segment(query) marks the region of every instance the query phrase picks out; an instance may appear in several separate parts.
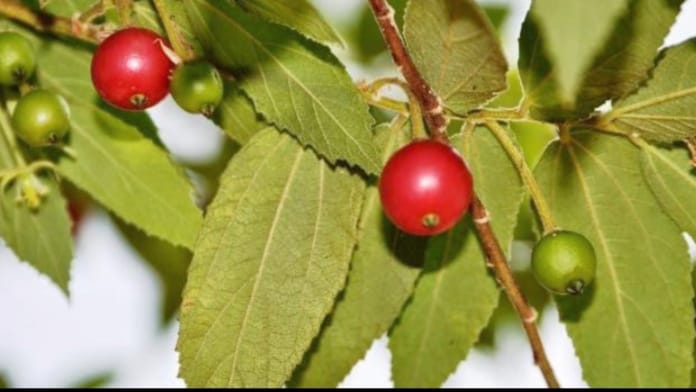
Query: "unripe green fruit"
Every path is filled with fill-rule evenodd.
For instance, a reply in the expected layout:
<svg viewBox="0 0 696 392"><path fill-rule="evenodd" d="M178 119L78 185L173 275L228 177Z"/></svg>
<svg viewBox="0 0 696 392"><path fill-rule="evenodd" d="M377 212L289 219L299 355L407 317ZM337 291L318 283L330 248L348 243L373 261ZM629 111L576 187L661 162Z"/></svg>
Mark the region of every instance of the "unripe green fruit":
<svg viewBox="0 0 696 392"><path fill-rule="evenodd" d="M31 45L22 35L14 32L2 32L0 35L0 85L9 86L14 86L28 79L34 72L36 65L36 58Z"/></svg>
<svg viewBox="0 0 696 392"><path fill-rule="evenodd" d="M35 90L22 97L17 103L12 116L12 125L18 137L31 146L38 147L57 144L63 139L70 130L69 108L63 97L46 90Z"/></svg>
<svg viewBox="0 0 696 392"><path fill-rule="evenodd" d="M206 61L196 61L194 62L181 64L175 70L172 76L170 91L174 99L181 108L190 113L201 113L210 116L222 100L224 89L222 80L219 73L216 68Z"/></svg>
<svg viewBox="0 0 696 392"><path fill-rule="evenodd" d="M596 267L596 256L592 244L581 234L570 231L557 231L547 235L538 242L532 251L532 270L538 282L549 290L557 294L580 294L587 285L594 279Z"/></svg>

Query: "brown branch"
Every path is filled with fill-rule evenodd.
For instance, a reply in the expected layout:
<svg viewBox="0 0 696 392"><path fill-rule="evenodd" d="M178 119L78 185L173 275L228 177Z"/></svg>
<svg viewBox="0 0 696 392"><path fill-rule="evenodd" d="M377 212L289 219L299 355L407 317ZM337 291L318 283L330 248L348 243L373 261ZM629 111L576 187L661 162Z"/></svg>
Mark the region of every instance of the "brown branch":
<svg viewBox="0 0 696 392"><path fill-rule="evenodd" d="M432 90L420 74L403 44L394 20L394 10L383 0L370 0L370 5L394 60L407 82L410 89L419 102L424 114L424 118L431 132L431 137L436 140L447 141L446 129L448 120L443 114L443 108L441 100Z"/></svg>
<svg viewBox="0 0 696 392"><path fill-rule="evenodd" d="M98 42L99 29L86 25L81 24L77 18L73 19L54 15L41 11L36 11L26 6L17 0L2 0L0 3L0 14L31 27L37 31L54 33L60 35L74 37L86 41L94 43Z"/></svg>
<svg viewBox="0 0 696 392"><path fill-rule="evenodd" d="M484 252L488 259L489 265L494 271L498 280L505 290L509 299L520 317L525 331L531 344L535 362L539 367L549 387L558 389L559 385L545 352L536 324L537 312L528 303L524 295L517 284L503 252L497 240L490 224L490 216L478 197L474 196L471 208L472 215Z"/></svg>
<svg viewBox="0 0 696 392"><path fill-rule="evenodd" d="M545 353L539 333L535 323L537 316L535 311L528 303L517 284L490 224L490 216L478 197L474 195L471 211L483 250L500 283L503 287L521 319L532 349L535 362L539 367L549 387L557 388L559 385ZM426 121L431 131L431 137L436 140L447 141L446 127L447 120L443 113L443 107L440 99L420 75L402 42L393 17L394 13L392 8L383 0L369 0L372 10L395 62L424 111Z"/></svg>

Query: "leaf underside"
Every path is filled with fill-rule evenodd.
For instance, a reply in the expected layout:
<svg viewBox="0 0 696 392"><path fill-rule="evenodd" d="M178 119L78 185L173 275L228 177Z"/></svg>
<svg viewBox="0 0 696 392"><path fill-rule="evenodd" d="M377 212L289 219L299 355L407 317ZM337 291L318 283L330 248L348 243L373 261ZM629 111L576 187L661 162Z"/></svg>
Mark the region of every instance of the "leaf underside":
<svg viewBox="0 0 696 392"><path fill-rule="evenodd" d="M339 298L327 323L290 384L294 387L336 387L345 377L357 361L363 357L373 341L387 331L412 293L415 281L422 269L426 238L407 235L395 228L383 214L376 184L372 184L366 191L359 229L359 238L345 289ZM376 143L382 148L384 161L398 148L408 142L408 130L382 125L376 128ZM401 125L397 122L393 127Z"/></svg>
<svg viewBox="0 0 696 392"><path fill-rule="evenodd" d="M218 194L210 206L194 254L184 295L178 350L180 354L181 374L189 386L230 387L279 387L288 379L319 330L323 320L332 308L336 296L344 285L357 235L357 223L364 194L364 182L344 169L330 167L310 150L304 149L290 136L269 128L255 136L235 156L222 177Z"/></svg>
<svg viewBox="0 0 696 392"><path fill-rule="evenodd" d="M563 99L558 79L558 71L549 58L549 43L544 34L552 34L547 31L541 31L538 23L530 12L524 23L519 39L520 51L518 66L526 94L526 103L530 109L530 114L536 119L543 120L560 121L565 119L586 117L607 100L621 98L633 92L648 78L649 72L653 67L657 51L675 20L683 0L636 0L629 3L627 8L617 20L607 40L594 57L590 65L586 68L573 100ZM604 2L597 0L598 5L588 1L582 3L593 12L604 8ZM572 12L570 8L563 12Z"/></svg>
<svg viewBox="0 0 696 392"><path fill-rule="evenodd" d="M693 359L691 351L694 334L690 266L685 244L676 225L656 206L657 202L644 182L640 170L641 151L626 139L579 130L568 145L555 143L546 152L536 169L538 181L549 202L557 224L564 229L576 231L587 237L593 243L598 259L596 279L581 296L556 297L561 316L572 339L583 368L584 378L591 386L602 387L655 386L688 386Z"/></svg>
<svg viewBox="0 0 696 392"><path fill-rule="evenodd" d="M645 86L632 95L616 103L610 116L613 120L611 124L614 129L631 134L637 133L646 140L659 143L670 143L674 141L696 136L696 116L693 111L696 106L696 74L692 71L696 66L696 40L690 40L671 48L665 49L659 62Z"/></svg>
<svg viewBox="0 0 696 392"><path fill-rule="evenodd" d="M406 10L404 26L404 36L412 58L424 78L443 101L446 108L458 113L465 113L484 104L506 88L506 78L507 64L497 35L485 14L473 0L420 0L409 2Z"/></svg>
<svg viewBox="0 0 696 392"><path fill-rule="evenodd" d="M367 106L346 71L327 48L303 38L293 31L282 26L266 23L236 7L223 2L206 0L194 0L187 3L187 9L194 31L211 58L220 65L234 71L239 80L239 85L251 98L257 111L269 122L288 131L331 162L343 160L360 167L369 173L378 173L381 167L378 152L372 141L371 127L374 121L369 114Z"/></svg>

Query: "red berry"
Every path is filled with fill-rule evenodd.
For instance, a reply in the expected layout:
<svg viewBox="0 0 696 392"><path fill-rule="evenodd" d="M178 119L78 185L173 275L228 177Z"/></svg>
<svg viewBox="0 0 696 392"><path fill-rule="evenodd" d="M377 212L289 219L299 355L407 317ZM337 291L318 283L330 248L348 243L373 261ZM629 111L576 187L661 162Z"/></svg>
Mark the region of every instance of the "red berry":
<svg viewBox="0 0 696 392"><path fill-rule="evenodd" d="M150 107L160 102L169 92L169 77L174 65L162 49L161 44L165 41L162 37L149 30L141 28L127 28L116 32L103 41L94 53L91 65L91 74L93 83L100 96L106 101L116 107L126 110L142 110Z"/></svg>
<svg viewBox="0 0 696 392"><path fill-rule="evenodd" d="M467 166L457 151L445 143L428 140L420 140L412 142L395 153L385 165L379 183L380 196L385 213L394 224L404 232L416 235L432 235L444 232L452 228L465 213L472 199L472 178Z"/></svg>

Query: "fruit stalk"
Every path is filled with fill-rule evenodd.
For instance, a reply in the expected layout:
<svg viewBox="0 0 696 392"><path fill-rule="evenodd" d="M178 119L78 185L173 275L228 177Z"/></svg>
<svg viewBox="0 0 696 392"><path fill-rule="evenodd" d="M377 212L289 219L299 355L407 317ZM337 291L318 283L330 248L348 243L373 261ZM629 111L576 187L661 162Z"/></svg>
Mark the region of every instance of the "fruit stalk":
<svg viewBox="0 0 696 392"><path fill-rule="evenodd" d="M536 313L521 292L510 270L497 238L490 224L490 216L478 197L474 194L471 209L480 242L485 254L497 277L522 320L524 329L528 336L533 353L535 362L540 369L549 387L555 388L560 387L548 360L535 322L536 318ZM394 10L383 0L369 0L371 8L395 63L406 80L409 87L419 102L424 113L426 122L432 133L431 138L445 142L449 139L446 133L447 120L444 115L441 100L434 92L421 76L403 44L394 20Z"/></svg>
<svg viewBox="0 0 696 392"><path fill-rule="evenodd" d="M443 107L440 99L421 76L403 44L394 20L394 10L383 0L370 0L371 7L380 29L395 62L406 80L411 91L417 99L424 113L424 118L431 132L431 138L435 140L448 141L446 130L448 120L443 114Z"/></svg>
<svg viewBox="0 0 696 392"><path fill-rule="evenodd" d="M163 0L153 0L154 5L156 10L159 15L171 45L175 52L181 59L183 62L192 61L196 57L191 45L185 41L181 31L176 22L175 17L170 11L165 1Z"/></svg>
<svg viewBox="0 0 696 392"><path fill-rule="evenodd" d="M6 144L12 152L12 156L15 166L22 168L26 167L26 162L19 149L18 143L12 130L8 114L6 111L5 98L1 91L0 93L0 129L1 127L0 135L2 135L5 140Z"/></svg>
<svg viewBox="0 0 696 392"><path fill-rule="evenodd" d="M486 127L491 131L514 164L530 195L535 205L543 227L544 235L545 235L558 229L553 220L552 214L547 202L522 154L510 138L505 130L500 126L496 120L488 119L485 122Z"/></svg>

